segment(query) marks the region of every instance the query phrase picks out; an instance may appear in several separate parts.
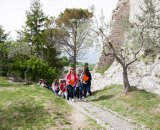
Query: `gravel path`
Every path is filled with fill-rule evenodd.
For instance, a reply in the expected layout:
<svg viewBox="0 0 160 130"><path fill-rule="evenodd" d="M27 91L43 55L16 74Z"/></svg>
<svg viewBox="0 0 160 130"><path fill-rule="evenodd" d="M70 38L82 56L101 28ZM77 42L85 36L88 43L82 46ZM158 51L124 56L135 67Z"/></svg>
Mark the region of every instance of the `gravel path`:
<svg viewBox="0 0 160 130"><path fill-rule="evenodd" d="M68 103L74 107L75 108L81 111L92 118L93 119L97 121L97 123L98 123L103 126L108 130L132 130L139 129L138 126L135 125L131 123L127 122L127 121L117 117L117 116L96 106L91 104L92 103L86 102L73 102L69 101Z"/></svg>

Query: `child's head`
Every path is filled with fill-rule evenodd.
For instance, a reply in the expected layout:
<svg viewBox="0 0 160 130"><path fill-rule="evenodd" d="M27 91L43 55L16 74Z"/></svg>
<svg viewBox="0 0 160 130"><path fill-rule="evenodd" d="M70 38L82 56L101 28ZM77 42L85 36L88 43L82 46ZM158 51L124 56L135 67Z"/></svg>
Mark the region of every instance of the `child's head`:
<svg viewBox="0 0 160 130"><path fill-rule="evenodd" d="M62 84L65 84L65 80L60 80L61 85Z"/></svg>
<svg viewBox="0 0 160 130"><path fill-rule="evenodd" d="M66 85L66 80L63 80L63 84Z"/></svg>
<svg viewBox="0 0 160 130"><path fill-rule="evenodd" d="M61 83L63 83L63 80L58 81Z"/></svg>

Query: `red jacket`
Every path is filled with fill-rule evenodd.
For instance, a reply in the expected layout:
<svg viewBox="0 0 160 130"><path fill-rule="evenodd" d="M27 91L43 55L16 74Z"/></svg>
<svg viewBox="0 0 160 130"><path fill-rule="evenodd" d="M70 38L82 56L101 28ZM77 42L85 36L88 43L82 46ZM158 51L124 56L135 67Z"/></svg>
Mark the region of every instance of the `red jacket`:
<svg viewBox="0 0 160 130"><path fill-rule="evenodd" d="M60 91L62 92L66 92L66 89L64 84L60 84Z"/></svg>
<svg viewBox="0 0 160 130"><path fill-rule="evenodd" d="M69 85L70 85L69 81L71 80L71 73L68 73L66 76L66 84ZM74 75L74 83L73 87L77 86L76 85L77 77L75 72Z"/></svg>

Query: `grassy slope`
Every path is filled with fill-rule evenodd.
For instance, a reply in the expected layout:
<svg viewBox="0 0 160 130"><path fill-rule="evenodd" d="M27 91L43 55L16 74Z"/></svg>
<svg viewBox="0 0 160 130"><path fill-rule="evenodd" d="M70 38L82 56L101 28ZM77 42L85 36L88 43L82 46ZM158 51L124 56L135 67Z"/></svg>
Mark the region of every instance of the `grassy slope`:
<svg viewBox="0 0 160 130"><path fill-rule="evenodd" d="M37 130L49 128L55 129L60 128L63 126L63 128L68 128L71 122L67 119L67 115L69 115L71 110L69 105L63 100L58 97L54 96L50 91L44 88L40 88L40 87L35 85L25 86L19 83L11 83L7 81L3 78L0 78L0 125L0 129L39 129Z"/></svg>
<svg viewBox="0 0 160 130"><path fill-rule="evenodd" d="M42 88L36 85L25 86L21 83L15 83L9 82L4 78L0 77L0 129L7 130L16 129L14 130L21 129L42 130L46 129L53 130L70 130L71 128L71 122L72 122L69 117L71 116L72 109L65 101L58 97L48 90L44 88ZM97 130L104 130L104 128L99 125L93 120L88 117L86 117L86 121L84 121L88 124L81 130L85 130L92 129L94 125Z"/></svg>
<svg viewBox="0 0 160 130"><path fill-rule="evenodd" d="M118 113L133 120L137 122L139 122L155 130L160 130L160 96L153 94L147 92L143 90L139 90L135 89L130 94L126 95L125 96L123 90L122 86L113 85L108 87L107 87L103 90L95 92L94 97L92 97L89 99L91 102L96 104L104 108L109 109Z"/></svg>

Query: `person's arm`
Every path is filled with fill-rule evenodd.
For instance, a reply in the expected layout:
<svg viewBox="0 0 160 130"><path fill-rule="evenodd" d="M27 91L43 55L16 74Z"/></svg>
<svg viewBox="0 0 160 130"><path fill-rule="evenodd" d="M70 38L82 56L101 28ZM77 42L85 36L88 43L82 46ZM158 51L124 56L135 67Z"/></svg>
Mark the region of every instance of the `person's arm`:
<svg viewBox="0 0 160 130"><path fill-rule="evenodd" d="M66 78L66 83L68 86L70 79L69 78L69 74L67 74L65 80Z"/></svg>

